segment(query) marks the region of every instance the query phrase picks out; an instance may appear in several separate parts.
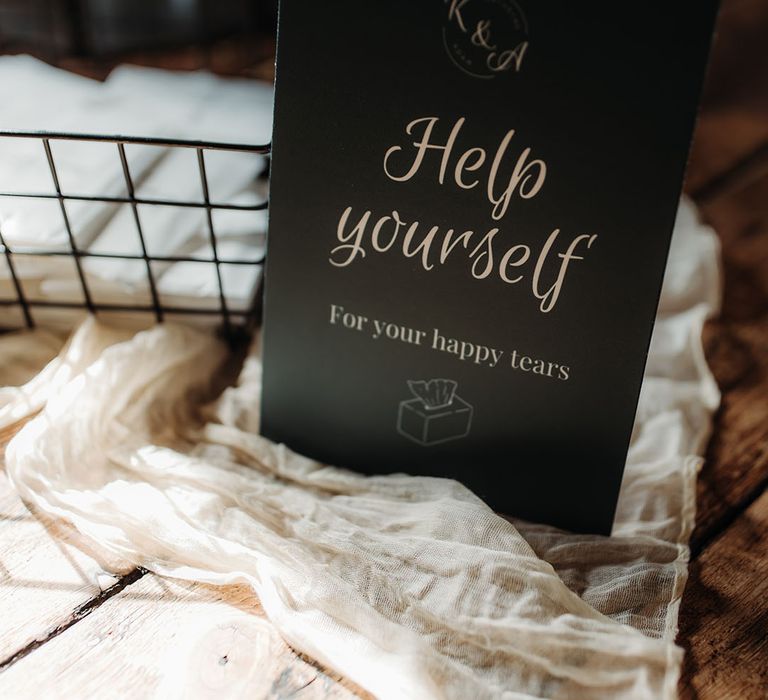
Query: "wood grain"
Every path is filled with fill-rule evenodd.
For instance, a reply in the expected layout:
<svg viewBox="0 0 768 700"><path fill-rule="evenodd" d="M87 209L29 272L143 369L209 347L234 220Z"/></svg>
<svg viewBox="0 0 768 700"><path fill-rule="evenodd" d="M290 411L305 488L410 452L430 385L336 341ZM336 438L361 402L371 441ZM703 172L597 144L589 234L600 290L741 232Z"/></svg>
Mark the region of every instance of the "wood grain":
<svg viewBox="0 0 768 700"><path fill-rule="evenodd" d="M0 543L0 606L3 612L2 634L0 634L0 659L3 659L31 640L46 634L67 612L98 594L101 590L100 577L105 575L103 567L68 544L55 539L54 531L49 530L30 513L12 490L4 473L0 473L0 524L3 528ZM103 580L105 587L115 581L111 578Z"/></svg>
<svg viewBox="0 0 768 700"><path fill-rule="evenodd" d="M699 551L713 535L719 531L764 490L768 480L768 174L745 189L716 200L703 208L704 217L718 230L723 247L724 293L722 313L719 319L708 326L705 333L707 358L723 394L721 408L715 423L714 435L698 485L698 519L692 542L695 551Z"/></svg>
<svg viewBox="0 0 768 700"><path fill-rule="evenodd" d="M293 652L264 617L258 599L244 586L213 587L146 575L100 606L83 620L0 674L0 696L17 700L45 698L124 698L128 697L197 700L225 698L254 698L311 700L318 697L339 700L356 697L353 686L346 687Z"/></svg>
<svg viewBox="0 0 768 700"><path fill-rule="evenodd" d="M768 143L768 92L765 78L768 74L768 53L765 48L768 37L768 4L763 0L723 0L719 17L694 145L687 174L687 190L693 192L699 190L754 152L759 145Z"/></svg>
<svg viewBox="0 0 768 700"><path fill-rule="evenodd" d="M681 606L679 642L687 649L685 664L679 687L683 699L768 698L768 616L766 582L768 575L768 544L764 538L768 521L768 495L764 495L768 477L768 158L768 51L768 5L762 0L725 0L701 119L694 143L688 179L688 190L699 195L702 217L718 231L723 251L724 295L721 316L705 328L706 356L722 392L722 406L716 417L712 439L697 487L697 523L692 539L693 563Z"/></svg>
<svg viewBox="0 0 768 700"><path fill-rule="evenodd" d="M709 541L732 521L761 493L768 481L768 285L768 52L764 51L768 35L768 4L761 0L723 0L701 115L695 136L686 184L690 194L698 194L702 218L716 229L722 244L724 295L721 317L707 325L704 338L707 358L722 393L722 406L715 420L713 437L698 485L697 525L691 540L694 554L703 550Z"/></svg>
<svg viewBox="0 0 768 700"><path fill-rule="evenodd" d="M685 699L714 700L761 700L768 696L768 493L764 493L728 530L719 536L691 566L684 613L681 619L681 637L687 650L681 686L681 697Z"/></svg>
<svg viewBox="0 0 768 700"><path fill-rule="evenodd" d="M115 574L127 573L133 567L126 562L98 553L75 531L64 524L30 512L12 488L4 471L0 470L0 606L3 615L0 630L0 666L21 649L39 640L47 639L51 631L71 618L73 612L116 583ZM0 452L11 433L0 433Z"/></svg>
<svg viewBox="0 0 768 700"><path fill-rule="evenodd" d="M707 359L721 389L722 399L706 461L697 485L697 523L692 539L693 564L681 606L679 642L688 650L680 686L681 698L768 698L768 617L766 581L768 574L768 495L764 495L768 479L768 175L761 175L737 191L728 191L703 206L703 214L719 233L723 248L724 292L722 315L704 329Z"/></svg>

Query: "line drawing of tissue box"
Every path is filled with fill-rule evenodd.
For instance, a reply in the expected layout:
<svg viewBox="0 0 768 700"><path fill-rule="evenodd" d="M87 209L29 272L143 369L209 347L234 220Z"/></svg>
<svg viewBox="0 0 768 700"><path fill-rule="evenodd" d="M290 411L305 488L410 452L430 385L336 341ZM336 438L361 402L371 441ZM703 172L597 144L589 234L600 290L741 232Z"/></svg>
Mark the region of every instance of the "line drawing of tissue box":
<svg viewBox="0 0 768 700"><path fill-rule="evenodd" d="M473 407L456 394L457 381L442 379L433 379L428 381L407 380L407 384L414 397L403 401L399 404L397 430L403 436L423 446L429 446L465 437L470 432L473 415Z"/></svg>

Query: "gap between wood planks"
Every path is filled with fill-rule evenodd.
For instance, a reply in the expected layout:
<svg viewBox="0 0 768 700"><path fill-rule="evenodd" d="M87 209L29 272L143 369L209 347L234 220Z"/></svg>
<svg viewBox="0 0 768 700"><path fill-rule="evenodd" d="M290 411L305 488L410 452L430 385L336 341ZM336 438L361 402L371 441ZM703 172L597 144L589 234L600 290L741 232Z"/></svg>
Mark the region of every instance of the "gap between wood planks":
<svg viewBox="0 0 768 700"><path fill-rule="evenodd" d="M768 492L751 505L733 525L718 535L702 555L691 564L689 583L685 595L685 613L681 618L679 643L686 649L679 688L681 697L687 700L748 700L766 697L765 691L768 686L768 638L765 634L765 625L768 620L768 563L765 558L768 545Z"/></svg>
<svg viewBox="0 0 768 700"><path fill-rule="evenodd" d="M31 641L19 649L0 660L0 672L5 670L47 642L58 636L87 616L105 602L139 580L149 572L141 567L137 567L127 573L118 577L115 583L77 607L64 621L48 630L45 634ZM18 432L31 417L0 431L0 453L4 453L6 446L17 432Z"/></svg>
<svg viewBox="0 0 768 700"><path fill-rule="evenodd" d="M745 188L768 173L768 142L765 142L725 172L713 178L691 193L691 197L700 205L705 205L728 193L737 191Z"/></svg>
<svg viewBox="0 0 768 700"><path fill-rule="evenodd" d="M58 636L87 616L103 603L121 592L126 588L139 580L149 572L140 566L125 575L118 578L117 582L103 591L98 595L76 608L65 621L51 629L42 637L32 641L0 662L0 673L25 657L39 647Z"/></svg>
<svg viewBox="0 0 768 700"><path fill-rule="evenodd" d="M768 474L766 474L736 505L726 510L722 516L714 520L708 528L695 540L690 543L690 560L694 561L706 551L710 545L735 524L742 515L758 501L768 489Z"/></svg>

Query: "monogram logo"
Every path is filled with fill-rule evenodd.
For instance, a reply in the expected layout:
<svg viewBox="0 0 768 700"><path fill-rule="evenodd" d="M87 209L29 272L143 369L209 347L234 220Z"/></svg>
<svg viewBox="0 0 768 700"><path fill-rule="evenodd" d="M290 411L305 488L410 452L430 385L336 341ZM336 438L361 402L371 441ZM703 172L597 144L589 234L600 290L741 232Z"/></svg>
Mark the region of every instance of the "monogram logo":
<svg viewBox="0 0 768 700"><path fill-rule="evenodd" d="M515 0L444 0L443 34L444 46L453 63L463 72L475 78L491 79L500 75L521 70L529 46L527 18Z"/></svg>

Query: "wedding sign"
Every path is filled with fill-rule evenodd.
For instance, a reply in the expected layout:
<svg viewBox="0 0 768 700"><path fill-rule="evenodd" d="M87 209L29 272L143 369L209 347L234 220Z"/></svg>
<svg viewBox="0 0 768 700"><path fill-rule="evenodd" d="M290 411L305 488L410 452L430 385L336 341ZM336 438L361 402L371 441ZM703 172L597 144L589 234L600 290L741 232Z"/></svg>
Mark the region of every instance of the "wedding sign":
<svg viewBox="0 0 768 700"><path fill-rule="evenodd" d="M609 533L630 438L716 12L715 0L670 3L657 0L630 9L626 4L567 0L392 0L385 2L283 0L280 9L264 328L262 434L314 459L368 473L404 472L460 479L497 511L578 531Z"/></svg>

